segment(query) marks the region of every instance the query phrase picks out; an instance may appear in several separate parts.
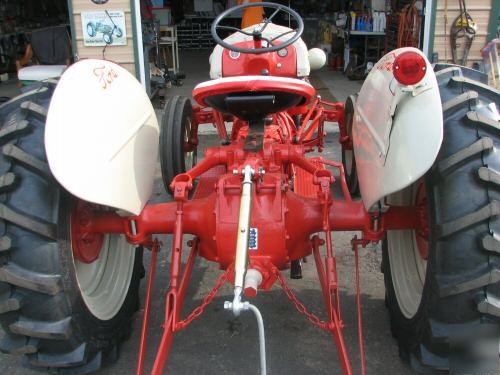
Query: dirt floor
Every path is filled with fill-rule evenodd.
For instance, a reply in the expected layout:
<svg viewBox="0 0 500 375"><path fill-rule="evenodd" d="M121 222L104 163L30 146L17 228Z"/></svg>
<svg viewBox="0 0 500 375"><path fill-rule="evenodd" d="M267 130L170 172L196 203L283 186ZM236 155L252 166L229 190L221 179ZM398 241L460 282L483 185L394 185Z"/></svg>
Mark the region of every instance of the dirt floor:
<svg viewBox="0 0 500 375"><path fill-rule="evenodd" d="M232 299L232 289L226 285L201 317L175 337L166 372L170 374L229 374L254 375L259 373L258 334L255 319L249 312L236 319L223 308L224 301ZM332 337L309 323L304 316L298 313L279 287L275 285L269 293L260 293L252 302L260 308L264 319L266 335L268 374L341 374L341 369ZM380 271L381 248L375 244L361 251L362 298L367 374L404 375L412 372L399 358L397 345L390 332L388 314L384 304L384 292L383 277ZM355 375L360 373L356 316L354 256L350 246L350 240L355 233L341 232L333 235L338 268L345 339ZM168 285L170 238L163 237L164 246L159 256L150 325L150 333L147 352L146 368L150 370L161 337L165 295ZM303 280L290 280L286 271L286 279L301 301L312 311L324 318L323 303L313 258L303 266ZM200 303L221 273L215 265L199 258L196 265L185 303L184 316ZM142 310L135 317L132 337L121 345L119 361L98 373L122 375L134 373L139 343ZM331 95L341 100L360 87L359 83L350 83L338 73L323 71L315 77L315 82L321 81L330 91ZM209 77L200 77L199 71L209 67L190 64L185 64L188 76L183 87L170 89L167 94L189 94L194 84ZM39 374L21 367L22 358L0 355L0 374ZM340 148L337 142L337 132L329 135L324 156L329 159L340 160ZM152 202L160 202L170 198L165 193L159 171ZM209 134L203 136L201 148L217 144L216 136ZM140 286L143 301L146 283L145 278ZM149 266L150 255L145 253L145 268Z"/></svg>

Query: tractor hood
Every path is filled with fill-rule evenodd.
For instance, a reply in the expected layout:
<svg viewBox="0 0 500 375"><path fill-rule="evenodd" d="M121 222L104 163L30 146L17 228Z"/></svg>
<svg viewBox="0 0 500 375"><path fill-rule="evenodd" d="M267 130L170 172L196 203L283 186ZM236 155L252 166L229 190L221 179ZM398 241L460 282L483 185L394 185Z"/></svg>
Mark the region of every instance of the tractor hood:
<svg viewBox="0 0 500 375"><path fill-rule="evenodd" d="M68 68L62 76L56 88L49 108L45 132L45 144L48 161L53 174L60 184L72 194L81 199L91 202L116 208L134 214L139 214L151 195L154 181L157 159L159 139L159 128L155 112L147 95L140 83L125 69L112 62L92 59L87 59L76 63Z"/></svg>

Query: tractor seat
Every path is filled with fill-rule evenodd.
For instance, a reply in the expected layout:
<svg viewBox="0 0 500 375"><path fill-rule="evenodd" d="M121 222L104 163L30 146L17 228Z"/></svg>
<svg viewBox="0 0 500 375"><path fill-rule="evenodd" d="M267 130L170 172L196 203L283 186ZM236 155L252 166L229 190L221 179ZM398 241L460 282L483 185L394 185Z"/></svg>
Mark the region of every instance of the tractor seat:
<svg viewBox="0 0 500 375"><path fill-rule="evenodd" d="M21 68L18 72L18 78L20 81L25 83L28 82L40 81L50 79L55 79L60 78L67 66L65 65L34 65L30 66Z"/></svg>
<svg viewBox="0 0 500 375"><path fill-rule="evenodd" d="M198 84L193 91L193 97L200 105L211 107L223 113L229 113L245 121L254 122L262 121L267 115L279 112L300 105L307 105L316 94L315 90L308 82L294 78L270 76L238 76L216 79Z"/></svg>

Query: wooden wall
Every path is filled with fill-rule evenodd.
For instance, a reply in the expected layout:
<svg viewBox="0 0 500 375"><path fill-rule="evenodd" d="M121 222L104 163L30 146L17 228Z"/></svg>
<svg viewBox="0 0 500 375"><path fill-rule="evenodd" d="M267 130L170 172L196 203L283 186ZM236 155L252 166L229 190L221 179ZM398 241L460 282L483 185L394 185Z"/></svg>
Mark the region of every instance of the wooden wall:
<svg viewBox="0 0 500 375"><path fill-rule="evenodd" d="M438 62L452 62L452 58L450 40L450 31L452 23L459 14L459 0L437 0L434 45L433 49L434 53L438 53ZM493 1L500 1L500 0L468 0L466 3L467 10L478 27L476 35L470 50L467 65L471 66L474 61L482 61L480 50L486 45L491 10ZM462 50L458 46L458 56L462 57ZM464 45L464 39L460 39L459 43Z"/></svg>
<svg viewBox="0 0 500 375"><path fill-rule="evenodd" d="M87 11L122 10L125 14L127 45L117 46L110 45L106 47L105 51L104 58L118 63L135 75L136 73L135 69L134 46L131 7L131 0L109 0L106 4L100 5L95 4L89 0L70 0L72 3L72 7L76 37L76 53L80 59L85 58L96 58L103 59L103 46L85 46L83 40L83 33L82 28L81 13Z"/></svg>

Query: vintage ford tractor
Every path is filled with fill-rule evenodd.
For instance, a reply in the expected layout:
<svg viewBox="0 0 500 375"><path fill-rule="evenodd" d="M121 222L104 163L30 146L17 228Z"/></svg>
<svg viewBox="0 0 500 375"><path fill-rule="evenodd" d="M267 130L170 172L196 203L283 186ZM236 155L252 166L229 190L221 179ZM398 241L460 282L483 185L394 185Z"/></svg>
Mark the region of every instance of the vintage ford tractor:
<svg viewBox="0 0 500 375"><path fill-rule="evenodd" d="M0 106L2 152L0 159L0 321L5 332L0 344L3 352L25 354L28 365L52 371L83 373L94 371L116 358L116 347L130 332L132 316L138 308L143 248L151 252L137 374L163 372L175 334L199 317L225 282L234 285L234 295L224 303L225 314L255 314L259 325L260 374L266 374L264 320L252 298L278 284L301 313L321 329L331 333L342 367L331 372L353 374L344 337L332 231L358 231L352 240L353 256L358 264L358 249L372 243L382 242L386 297L393 333L398 340L401 356L423 373L498 373L498 330L500 319L500 155L499 92L486 85L482 74L462 66L432 65L420 51L411 47L392 51L375 64L359 92L344 103L323 102L307 79L311 69L324 65L325 55L315 48L309 52L301 38L304 22L291 8L271 3L253 3L225 10L215 21L211 31L217 44L210 58L211 81L201 83L193 90L194 106L187 97L169 98L160 125L143 87L125 69L107 60L82 60L69 67L58 82L45 81L32 90ZM171 234L169 279L162 338L152 367L144 364L153 281L160 244L156 234ZM324 319L312 314L287 285L283 271L289 269L292 277L300 278L301 260L309 256L314 259L326 308ZM212 290L192 313L182 312L187 287L197 256L218 264L222 273ZM268 16L262 23L243 29L224 26L223 20L233 12L254 6L265 6ZM342 162L307 155L324 149L326 122L338 123ZM215 125L221 144L197 155L198 128ZM172 202L149 204L159 159L165 188L172 194ZM361 372L365 373L358 270L356 274ZM271 23L279 12L285 12L297 28L284 27ZM184 236L190 234L189 256L183 266ZM223 39L220 33L234 33Z"/></svg>

